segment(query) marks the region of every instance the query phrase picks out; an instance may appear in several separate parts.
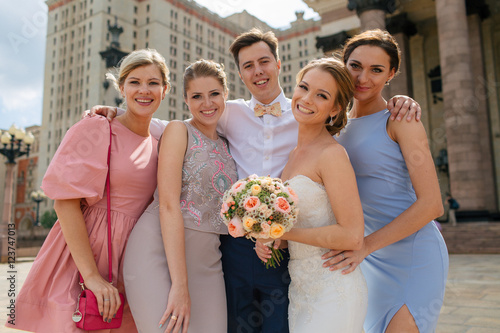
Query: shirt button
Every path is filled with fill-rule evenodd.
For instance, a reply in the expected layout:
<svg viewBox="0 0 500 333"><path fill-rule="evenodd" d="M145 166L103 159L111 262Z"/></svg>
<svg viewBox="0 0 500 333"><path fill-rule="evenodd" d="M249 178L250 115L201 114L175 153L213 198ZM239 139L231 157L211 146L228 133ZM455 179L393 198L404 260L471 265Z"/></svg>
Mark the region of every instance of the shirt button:
<svg viewBox="0 0 500 333"><path fill-rule="evenodd" d="M267 156L266 155L265 160L269 160L269 156Z"/></svg>
<svg viewBox="0 0 500 333"><path fill-rule="evenodd" d="M268 135L267 134L266 139L270 139L270 136Z"/></svg>
<svg viewBox="0 0 500 333"><path fill-rule="evenodd" d="M270 124L270 120L268 120L270 119L266 120L266 124Z"/></svg>

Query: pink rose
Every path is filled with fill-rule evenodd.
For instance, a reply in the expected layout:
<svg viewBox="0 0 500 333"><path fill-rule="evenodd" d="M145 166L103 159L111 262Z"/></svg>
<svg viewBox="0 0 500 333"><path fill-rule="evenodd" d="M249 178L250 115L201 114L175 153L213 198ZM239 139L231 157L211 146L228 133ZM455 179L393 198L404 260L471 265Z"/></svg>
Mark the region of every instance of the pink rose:
<svg viewBox="0 0 500 333"><path fill-rule="evenodd" d="M247 182L245 181L237 181L232 187L232 193L235 195L240 192L245 188Z"/></svg>
<svg viewBox="0 0 500 333"><path fill-rule="evenodd" d="M260 225L262 230L259 234L259 238L265 239L270 237L270 232L271 228L267 221L264 221L263 223L262 221Z"/></svg>
<svg viewBox="0 0 500 333"><path fill-rule="evenodd" d="M283 197L278 197L275 202L275 208L277 211L282 213L285 214L289 213L291 211L291 207L287 200Z"/></svg>
<svg viewBox="0 0 500 333"><path fill-rule="evenodd" d="M244 231L241 219L237 216L234 216L228 224L228 228L229 234L233 237L241 237L245 235L245 231Z"/></svg>
<svg viewBox="0 0 500 333"><path fill-rule="evenodd" d="M227 203L225 202L222 204L221 211L220 211L222 218L224 214L227 213L228 209L229 211L229 207Z"/></svg>
<svg viewBox="0 0 500 333"><path fill-rule="evenodd" d="M291 198L294 203L298 202L298 197L294 190L290 187L286 187L286 190L288 194L289 194Z"/></svg>
<svg viewBox="0 0 500 333"><path fill-rule="evenodd" d="M244 200L244 206L245 210L250 212L258 208L259 207L261 203L258 197L252 196L250 196Z"/></svg>

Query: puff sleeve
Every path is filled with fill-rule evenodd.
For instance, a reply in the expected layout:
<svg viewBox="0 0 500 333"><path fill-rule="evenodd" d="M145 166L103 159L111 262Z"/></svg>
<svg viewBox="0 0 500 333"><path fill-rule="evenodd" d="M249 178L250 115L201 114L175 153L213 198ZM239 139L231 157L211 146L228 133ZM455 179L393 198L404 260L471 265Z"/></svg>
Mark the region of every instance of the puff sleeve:
<svg viewBox="0 0 500 333"><path fill-rule="evenodd" d="M85 199L89 205L93 205L103 197L107 172L107 158L110 136L110 130L108 120L103 117L94 116L84 118L69 129L54 156L43 178L41 187L47 196L54 200L76 199L81 198Z"/></svg>

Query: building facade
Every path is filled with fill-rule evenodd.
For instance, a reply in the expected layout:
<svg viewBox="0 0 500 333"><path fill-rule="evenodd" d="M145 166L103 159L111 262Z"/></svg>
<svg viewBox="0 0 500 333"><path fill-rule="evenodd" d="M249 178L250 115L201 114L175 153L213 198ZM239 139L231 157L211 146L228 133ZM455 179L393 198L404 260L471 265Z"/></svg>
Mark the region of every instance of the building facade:
<svg viewBox="0 0 500 333"><path fill-rule="evenodd" d="M111 42L117 42L110 31L114 29L119 38L119 49L125 53L142 48L155 48L166 58L170 72L171 90L161 105L155 116L161 119L186 119L191 116L184 102L182 81L184 69L192 62L202 58L210 59L225 65L231 99L251 97L239 77L237 68L229 51L229 46L237 35L256 26L264 30L274 30L281 43L280 55L282 59L282 87L289 96L295 84L295 74L309 60L323 55L315 46L315 39L320 27L320 21L304 20L301 13L297 13L297 19L289 29L281 30L273 29L263 22L244 11L224 19L191 0L48 0L48 22L41 140L43 144L40 151L39 170L40 182L66 131L81 118L82 113L94 105L119 105L122 101L121 97L104 76L110 69L99 53L110 49Z"/></svg>
<svg viewBox="0 0 500 333"><path fill-rule="evenodd" d="M24 155L16 159L16 164L14 170L14 183L12 203L12 220L18 229L23 230L32 230L36 217L36 203L31 200L31 193L39 189L38 174L38 162L40 146L40 126L31 126L25 128L26 132L31 132L35 138L34 143L30 145L29 156ZM0 184L5 184L5 177L6 169L2 156L0 164ZM4 203L4 191L0 191L0 202ZM48 204L41 202L41 209L46 209L50 208ZM0 208L0 215L3 214L3 204Z"/></svg>
<svg viewBox="0 0 500 333"><path fill-rule="evenodd" d="M485 215L498 213L500 202L500 121L499 104L500 84L500 2L491 0L303 0L320 15L321 20L305 20L299 11L296 19L287 29L273 29L245 11L223 18L190 0L48 0L49 13L47 37L41 144L38 165L38 185L65 133L78 120L86 109L96 104L117 105L122 102L121 97L104 78L110 69L100 54L118 41L110 30L119 29L119 49L125 53L141 48L154 48L164 55L170 70L171 89L155 116L161 119L186 119L190 115L183 101L182 75L186 66L200 58L212 59L225 65L231 98L250 98L238 75L238 71L228 50L229 46L237 35L255 26L274 31L280 40L281 84L287 96L291 97L295 84L295 75L308 61L333 53L351 36L366 29L375 28L387 29L397 38L403 52L401 72L386 90L384 95L405 94L411 96L420 103L432 153L437 167L443 198L449 193L458 200L463 211Z"/></svg>
<svg viewBox="0 0 500 333"><path fill-rule="evenodd" d="M17 160L17 166L15 182L13 215L14 221L18 229L22 233L22 236L28 236L32 231L37 219L37 203L32 200L32 193L39 190L38 181L38 165L40 146L40 126L32 126L25 129L31 132L35 138L34 142L31 146L29 157L24 156ZM44 210L51 208L46 200L39 203L39 209Z"/></svg>
<svg viewBox="0 0 500 333"><path fill-rule="evenodd" d="M497 217L500 204L500 119L499 106L500 84L500 2L492 0L305 0L303 1L320 14L322 23L317 46L327 54L339 48L347 38L367 29L376 28L386 29L395 36L402 50L401 74L393 80L385 95L404 94L411 96L420 103L423 111L422 120L427 131L430 146L437 169L444 201L446 194L450 193L459 202L463 216Z"/></svg>

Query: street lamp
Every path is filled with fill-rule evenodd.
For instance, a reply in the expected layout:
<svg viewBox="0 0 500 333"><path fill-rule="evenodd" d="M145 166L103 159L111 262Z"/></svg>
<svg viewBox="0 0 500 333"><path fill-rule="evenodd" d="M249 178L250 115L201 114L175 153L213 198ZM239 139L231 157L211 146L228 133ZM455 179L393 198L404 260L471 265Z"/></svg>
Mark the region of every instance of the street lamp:
<svg viewBox="0 0 500 333"><path fill-rule="evenodd" d="M31 192L30 196L33 202L34 201L36 204L36 215L35 226L39 226L40 225L39 218L39 204L47 198L43 191L42 190L38 190L36 191Z"/></svg>
<svg viewBox="0 0 500 333"><path fill-rule="evenodd" d="M6 172L4 198L4 203L3 214L0 229L0 249L1 253L0 262L8 262L15 260L14 246L16 241L15 236L15 225L12 220L12 208L14 181L14 169L16 162L16 158L25 155L29 156L30 148L34 141L34 136L29 132L26 134L24 129L18 128L13 124L8 131L1 132L0 141L3 146L0 150L0 154L4 155L7 159L6 164Z"/></svg>

